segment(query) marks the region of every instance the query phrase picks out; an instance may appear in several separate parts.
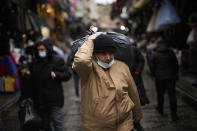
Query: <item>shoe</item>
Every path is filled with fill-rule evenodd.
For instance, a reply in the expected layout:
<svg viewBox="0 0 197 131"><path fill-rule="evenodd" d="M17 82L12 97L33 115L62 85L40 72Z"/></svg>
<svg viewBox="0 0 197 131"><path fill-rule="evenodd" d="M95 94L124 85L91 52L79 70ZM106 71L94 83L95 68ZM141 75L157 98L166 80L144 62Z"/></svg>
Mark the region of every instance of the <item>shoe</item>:
<svg viewBox="0 0 197 131"><path fill-rule="evenodd" d="M139 123L134 123L134 128L138 131L145 131L141 124Z"/></svg>
<svg viewBox="0 0 197 131"><path fill-rule="evenodd" d="M164 110L159 109L161 108L156 107L157 112L162 115L164 114L163 111Z"/></svg>
<svg viewBox="0 0 197 131"><path fill-rule="evenodd" d="M150 104L150 102L148 98L146 97L142 98L144 99L140 99L141 105L143 106L147 104Z"/></svg>

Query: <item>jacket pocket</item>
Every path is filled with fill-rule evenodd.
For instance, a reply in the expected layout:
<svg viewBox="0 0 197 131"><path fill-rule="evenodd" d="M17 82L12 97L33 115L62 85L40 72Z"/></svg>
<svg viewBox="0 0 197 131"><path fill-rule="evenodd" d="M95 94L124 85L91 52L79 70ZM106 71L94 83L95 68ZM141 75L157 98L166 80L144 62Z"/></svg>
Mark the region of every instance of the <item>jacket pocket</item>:
<svg viewBox="0 0 197 131"><path fill-rule="evenodd" d="M104 105L104 104L103 100L104 102L103 98L96 98L93 102L93 107L92 111L95 117L101 117L99 116L103 115L102 108Z"/></svg>
<svg viewBox="0 0 197 131"><path fill-rule="evenodd" d="M119 119L123 118L123 117L127 116L128 113L133 109L134 105L133 101L132 101L128 95L128 93L123 91L118 93L120 95L116 95L116 106L118 114Z"/></svg>

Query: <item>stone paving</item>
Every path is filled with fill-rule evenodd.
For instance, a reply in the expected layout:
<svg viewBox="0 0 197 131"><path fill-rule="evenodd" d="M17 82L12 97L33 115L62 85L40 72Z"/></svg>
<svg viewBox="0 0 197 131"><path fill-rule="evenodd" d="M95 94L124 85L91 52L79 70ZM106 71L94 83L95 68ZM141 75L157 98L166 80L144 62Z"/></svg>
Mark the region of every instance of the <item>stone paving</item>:
<svg viewBox="0 0 197 131"><path fill-rule="evenodd" d="M166 93L165 98L164 114L163 116L159 115L155 109L156 105L156 95L155 88L153 80L147 72L145 72L143 76L144 82L145 87L149 98L151 102L149 105L143 107L143 118L142 122L141 122L146 131L197 131L197 110L193 108L187 104L183 102L181 98L178 95L178 113L180 120L176 122L172 122L170 118L169 105L168 97ZM80 128L81 123L80 112L80 102L75 102L75 97L74 93L73 80L67 81L69 82L64 83L65 104L63 111L64 113L64 127L65 131L81 131Z"/></svg>
<svg viewBox="0 0 197 131"><path fill-rule="evenodd" d="M81 130L81 125L80 108L80 102L76 102L75 99L74 88L73 81L72 79L69 81L64 83L64 90L65 100L64 104L65 102L63 109L63 115L64 119L63 123L64 127L64 131L81 131L80 128Z"/></svg>
<svg viewBox="0 0 197 131"><path fill-rule="evenodd" d="M150 104L144 107L143 108L143 117L142 124L146 130L147 131L197 131L197 110L193 108L184 102L182 100L178 94L178 112L179 120L176 122L172 122L170 116L169 102L167 93L166 91L165 98L164 115L162 116L156 112L158 111L155 110L156 104L156 94L154 82L152 78L146 73L144 73L144 83L147 93L148 96L151 102Z"/></svg>

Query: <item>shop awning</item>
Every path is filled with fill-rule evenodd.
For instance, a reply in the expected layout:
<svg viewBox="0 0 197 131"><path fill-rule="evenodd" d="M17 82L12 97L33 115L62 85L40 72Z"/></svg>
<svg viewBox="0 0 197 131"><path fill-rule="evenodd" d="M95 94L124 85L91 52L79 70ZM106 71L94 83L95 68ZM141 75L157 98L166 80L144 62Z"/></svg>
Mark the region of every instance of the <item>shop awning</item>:
<svg viewBox="0 0 197 131"><path fill-rule="evenodd" d="M142 8L150 2L150 0L138 0L129 10L129 14L133 14L137 12L138 10Z"/></svg>

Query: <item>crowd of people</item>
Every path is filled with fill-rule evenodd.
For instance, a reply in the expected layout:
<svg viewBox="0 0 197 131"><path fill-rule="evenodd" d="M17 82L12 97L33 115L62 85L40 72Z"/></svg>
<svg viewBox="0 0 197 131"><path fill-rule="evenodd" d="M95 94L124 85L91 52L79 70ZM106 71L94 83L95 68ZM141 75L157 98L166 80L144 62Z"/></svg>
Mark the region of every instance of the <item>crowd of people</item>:
<svg viewBox="0 0 197 131"><path fill-rule="evenodd" d="M53 42L50 38L43 39L35 43L33 50L33 58L31 62L26 64L24 56L21 59L20 71L21 89L21 103L25 100L33 104L36 112L41 119L41 123L38 128L44 129L46 131L63 131L63 121L62 108L64 104L64 97L62 85L62 82L70 80L72 75L74 82L76 101L81 101L82 130L85 131L99 130L120 131L132 131L134 128L139 131L145 131L140 123L143 118L142 107L150 103L144 87L142 76L145 61L141 51L137 48L135 43L131 44L130 51L132 58L130 58L131 66L129 66L122 61L115 59L115 55L117 52L116 46L114 45L115 41L109 36L102 34L94 34L89 36L85 42L78 50L73 59L71 51L68 55L67 60L63 59L54 51ZM168 92L170 103L171 116L173 121L178 120L177 111L177 106L175 86L176 81L178 78L178 64L176 56L171 50L165 40L160 40L156 49L151 53L150 66L151 75L155 78L157 97L157 105L156 110L161 114L163 114L163 107L165 90L168 90Z"/></svg>

